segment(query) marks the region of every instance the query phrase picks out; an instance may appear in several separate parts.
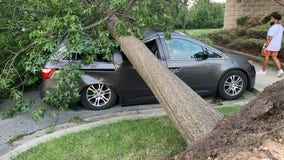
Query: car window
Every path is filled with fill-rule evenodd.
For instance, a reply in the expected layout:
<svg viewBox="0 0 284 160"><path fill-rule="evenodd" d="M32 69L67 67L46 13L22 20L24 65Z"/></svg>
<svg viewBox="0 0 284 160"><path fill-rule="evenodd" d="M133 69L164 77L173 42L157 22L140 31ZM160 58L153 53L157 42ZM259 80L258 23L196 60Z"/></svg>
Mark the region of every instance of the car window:
<svg viewBox="0 0 284 160"><path fill-rule="evenodd" d="M201 45L195 43L188 40L173 38L171 39L166 40L166 43L169 54L169 58L172 59L184 59L197 58L201 58L204 52L203 53L203 49Z"/></svg>
<svg viewBox="0 0 284 160"><path fill-rule="evenodd" d="M96 55L89 53L83 54L75 53L71 53L63 57L63 60L74 61L82 61L84 63L88 63L94 61L106 62L110 62L110 60L108 60L104 59L102 54L98 54Z"/></svg>
<svg viewBox="0 0 284 160"><path fill-rule="evenodd" d="M68 55L64 57L63 56L63 60L70 60L79 61L83 59L82 55L80 55L82 54L72 53Z"/></svg>
<svg viewBox="0 0 284 160"><path fill-rule="evenodd" d="M154 55L159 59L160 59L160 55L157 44L155 38L154 40L146 42L145 44Z"/></svg>
<svg viewBox="0 0 284 160"><path fill-rule="evenodd" d="M147 42L145 42L145 44L150 51L159 59L161 58L160 55L159 51L158 46L155 39ZM122 58L124 59L128 59L127 58L123 52L121 51L123 50L119 50L124 54L122 54Z"/></svg>
<svg viewBox="0 0 284 160"><path fill-rule="evenodd" d="M207 50L207 51L209 55L208 54L209 58L222 58L222 56L218 54L213 51L209 50Z"/></svg>

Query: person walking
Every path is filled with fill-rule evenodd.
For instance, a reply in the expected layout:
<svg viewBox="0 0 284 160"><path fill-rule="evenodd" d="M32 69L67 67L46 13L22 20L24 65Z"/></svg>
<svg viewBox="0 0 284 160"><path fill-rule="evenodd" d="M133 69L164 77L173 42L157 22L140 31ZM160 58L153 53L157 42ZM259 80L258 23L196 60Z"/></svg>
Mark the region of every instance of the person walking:
<svg viewBox="0 0 284 160"><path fill-rule="evenodd" d="M275 12L271 14L270 24L271 26L268 31L266 41L263 47L261 52L264 57L264 59L261 70L256 73L259 75L266 75L266 68L269 61L269 57L271 56L278 69L277 76L280 77L283 75L283 71L281 67L281 64L278 58L277 58L279 51L281 47L282 38L283 32L283 27L280 23L279 21L281 20L281 15Z"/></svg>

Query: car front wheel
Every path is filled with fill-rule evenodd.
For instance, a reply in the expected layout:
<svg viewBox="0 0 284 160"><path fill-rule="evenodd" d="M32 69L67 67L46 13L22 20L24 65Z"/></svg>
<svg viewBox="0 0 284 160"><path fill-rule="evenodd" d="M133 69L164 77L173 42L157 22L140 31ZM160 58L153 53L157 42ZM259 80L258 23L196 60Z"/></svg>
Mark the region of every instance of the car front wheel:
<svg viewBox="0 0 284 160"><path fill-rule="evenodd" d="M235 99L239 97L243 94L246 89L247 85L247 78L245 74L241 71L237 70L235 70L227 73L222 77L219 83L218 90L219 95L224 99L229 100L231 100Z"/></svg>
<svg viewBox="0 0 284 160"><path fill-rule="evenodd" d="M81 101L84 107L88 109L95 110L99 110L109 108L113 106L116 101L117 96L113 89L112 89L104 84L92 84L85 88L81 91Z"/></svg>

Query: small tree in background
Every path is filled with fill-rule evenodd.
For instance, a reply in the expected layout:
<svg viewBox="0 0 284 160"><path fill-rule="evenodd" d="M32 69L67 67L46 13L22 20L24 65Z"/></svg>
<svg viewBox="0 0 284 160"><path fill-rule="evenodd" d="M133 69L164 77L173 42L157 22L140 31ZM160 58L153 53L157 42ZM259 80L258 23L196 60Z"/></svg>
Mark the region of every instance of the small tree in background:
<svg viewBox="0 0 284 160"><path fill-rule="evenodd" d="M181 7L181 8L178 15L176 28L180 28L183 29L184 34L186 29L187 29L191 14L190 16L190 12L189 9L187 5L188 4L184 4L184 7Z"/></svg>
<svg viewBox="0 0 284 160"><path fill-rule="evenodd" d="M193 6L189 9L190 19L188 24L188 28L200 29L205 28L221 28L223 27L224 19L224 14L225 10L224 8L224 4L212 2L209 0L196 0Z"/></svg>

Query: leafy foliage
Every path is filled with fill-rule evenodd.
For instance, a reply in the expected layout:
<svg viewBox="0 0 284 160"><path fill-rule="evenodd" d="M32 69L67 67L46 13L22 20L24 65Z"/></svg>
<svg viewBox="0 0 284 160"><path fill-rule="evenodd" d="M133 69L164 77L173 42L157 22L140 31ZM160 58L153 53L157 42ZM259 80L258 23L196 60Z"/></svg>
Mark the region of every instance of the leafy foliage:
<svg viewBox="0 0 284 160"><path fill-rule="evenodd" d="M63 37L68 36L68 50L66 54L76 53L85 56L84 63L91 63L99 57L106 60L110 60L110 55L117 45L106 28L105 20L114 14L119 17L121 22L117 26L118 35L128 35L133 33L142 40L144 31L150 28L158 28L164 30L171 30L176 22L176 16L187 1L185 0L146 0L142 1L110 0L96 0L92 1L80 0L64 0L66 1L54 0L49 1L41 0L30 0L26 1L16 0L0 0L1 9L0 20L0 56L1 60L0 65L0 92L1 98L12 93L11 88L23 91L27 88L37 84L41 81L40 72L41 67L58 48L58 43ZM76 96L73 91L78 91L72 81L76 79L79 74L76 70L61 69L61 72L65 79L58 77L59 81L57 85L58 91L54 91L52 94L58 97L46 98L46 101L60 109L66 109L68 105L73 99L69 97ZM38 119L45 111L39 109L34 114L35 119ZM63 86L67 83L71 85L72 91L68 90ZM62 73L69 71L68 75ZM66 77L70 78L68 81Z"/></svg>
<svg viewBox="0 0 284 160"><path fill-rule="evenodd" d="M67 67L61 68L55 76L56 82L56 89L53 91L47 91L46 95L43 100L44 102L52 105L53 106L62 110L64 110L68 109L69 102L73 103L77 102L80 96L79 93L78 83L81 73L80 69L79 71L79 66L71 64L69 65L71 66Z"/></svg>
<svg viewBox="0 0 284 160"><path fill-rule="evenodd" d="M210 0L196 0L194 6L189 10L190 18L188 25L188 28L202 29L203 28L221 28L223 27L224 17L225 8L224 10L224 4L218 3L210 2Z"/></svg>

